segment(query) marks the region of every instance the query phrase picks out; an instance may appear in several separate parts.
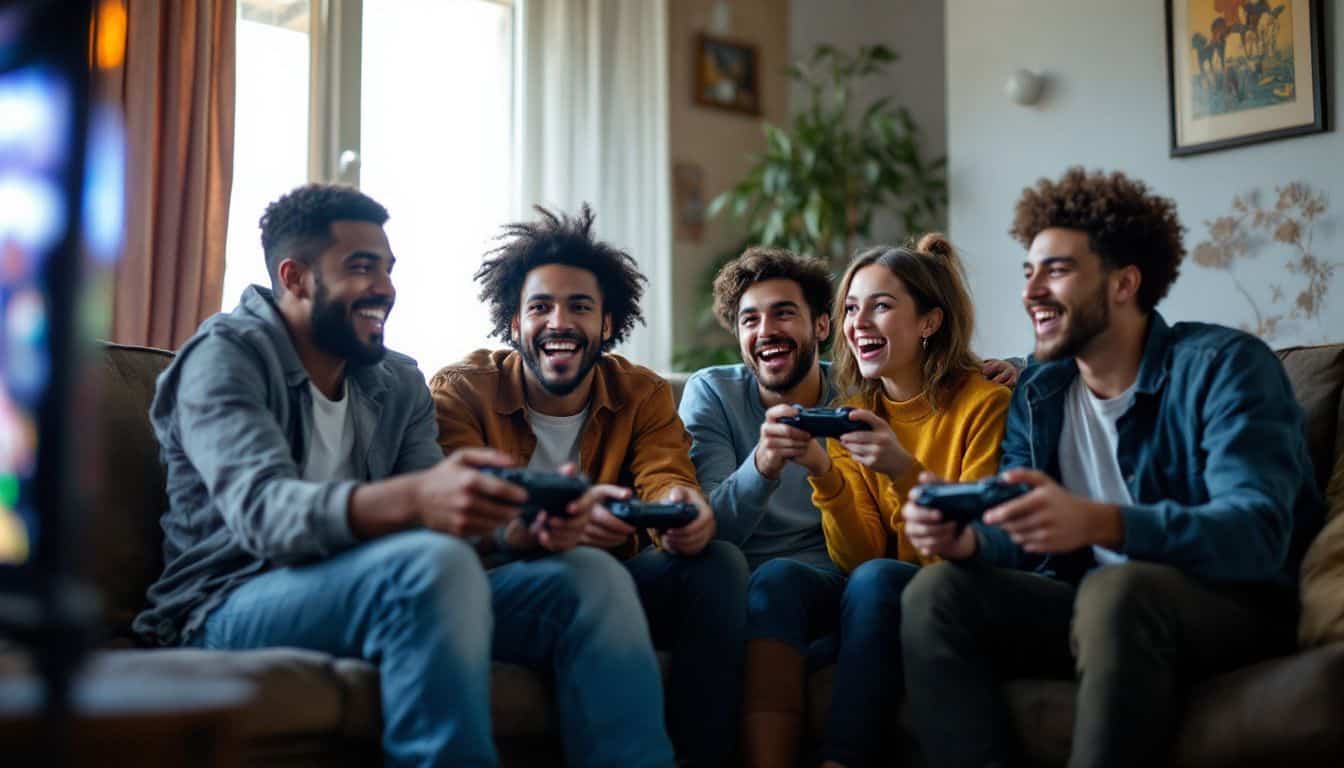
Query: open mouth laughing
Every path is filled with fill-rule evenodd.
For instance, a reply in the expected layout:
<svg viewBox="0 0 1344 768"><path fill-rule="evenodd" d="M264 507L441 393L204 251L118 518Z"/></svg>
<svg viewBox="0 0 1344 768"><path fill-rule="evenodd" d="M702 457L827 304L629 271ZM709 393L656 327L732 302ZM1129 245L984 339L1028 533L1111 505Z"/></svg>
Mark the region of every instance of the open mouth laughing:
<svg viewBox="0 0 1344 768"><path fill-rule="evenodd" d="M544 337L537 342L536 347L540 356L553 366L565 367L572 362L576 362L584 345L581 340L571 336L555 335Z"/></svg>
<svg viewBox="0 0 1344 768"><path fill-rule="evenodd" d="M760 365L771 372L783 371L787 368L792 358L792 354L797 346L791 339L768 339L756 345L755 356Z"/></svg>
<svg viewBox="0 0 1344 768"><path fill-rule="evenodd" d="M1058 330L1062 322L1063 311L1060 307L1052 305L1036 304L1028 308L1028 313L1032 319L1034 331L1037 337L1044 337L1052 335Z"/></svg>
<svg viewBox="0 0 1344 768"><path fill-rule="evenodd" d="M855 339L856 353L860 361L870 361L878 359L883 353L888 344L886 337L867 335L856 335Z"/></svg>
<svg viewBox="0 0 1344 768"><path fill-rule="evenodd" d="M387 315L391 306L382 302L372 305L357 306L353 312L356 323L366 335L382 335Z"/></svg>

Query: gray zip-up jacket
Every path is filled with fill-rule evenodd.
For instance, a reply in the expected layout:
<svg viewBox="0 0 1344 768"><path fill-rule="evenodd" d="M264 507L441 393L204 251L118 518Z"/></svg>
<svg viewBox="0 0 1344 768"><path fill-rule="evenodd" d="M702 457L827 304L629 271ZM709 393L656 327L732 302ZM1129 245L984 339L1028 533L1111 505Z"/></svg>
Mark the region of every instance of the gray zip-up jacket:
<svg viewBox="0 0 1344 768"><path fill-rule="evenodd" d="M207 616L238 585L273 568L323 559L355 545L346 514L355 484L426 468L442 459L431 396L413 359L390 351L379 364L347 371L347 388L355 431L354 465L358 479L324 483L304 481L300 473L313 424L308 379L270 290L249 286L235 311L209 318L159 377L150 415L165 466L170 510L162 517L164 572L148 591L148 608L135 619L134 630L147 640L164 646L188 642Z"/></svg>

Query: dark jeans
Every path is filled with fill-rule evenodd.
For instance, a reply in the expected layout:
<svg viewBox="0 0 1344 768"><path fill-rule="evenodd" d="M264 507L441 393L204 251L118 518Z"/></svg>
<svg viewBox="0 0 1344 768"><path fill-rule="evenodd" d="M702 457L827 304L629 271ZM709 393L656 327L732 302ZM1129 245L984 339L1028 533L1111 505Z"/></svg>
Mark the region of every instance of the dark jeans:
<svg viewBox="0 0 1344 768"><path fill-rule="evenodd" d="M862 564L847 578L837 569L819 568L783 557L763 563L752 575L748 596L748 636L786 642L801 652L836 662L832 702L818 759L836 761L853 768L869 764L876 759L889 723L894 723L904 687L900 658L901 592L918 570L918 565L891 559L879 559Z"/></svg>
<svg viewBox="0 0 1344 768"><path fill-rule="evenodd" d="M892 745L904 689L901 651L902 593L921 568L917 564L886 558L865 562L851 573L841 600L839 641L833 692L820 758L855 768L876 763L884 745Z"/></svg>
<svg viewBox="0 0 1344 768"><path fill-rule="evenodd" d="M738 733L745 638L746 592L748 570L745 558L737 547L722 541L711 541L699 555L684 558L650 547L626 562L640 596L655 647L670 652L667 709L668 728L681 766L721 766L735 750Z"/></svg>
<svg viewBox="0 0 1344 768"><path fill-rule="evenodd" d="M841 597L847 579L837 566L820 567L785 557L780 557L763 562L751 575L748 590L747 613L747 638L776 640L788 644L803 654L807 654L811 643L836 632Z"/></svg>
<svg viewBox="0 0 1344 768"><path fill-rule="evenodd" d="M923 568L904 593L902 638L912 723L930 766L987 766L1016 764L1021 751L996 682L1007 677L1074 672L1078 685L1070 767L1157 765L1162 762L1180 714L1180 696L1192 682L1291 648L1296 601L1289 591L1271 586L1210 587L1192 581L1173 567L1136 561L1093 570L1078 587L1022 571L1004 570L973 561L966 563L942 563Z"/></svg>

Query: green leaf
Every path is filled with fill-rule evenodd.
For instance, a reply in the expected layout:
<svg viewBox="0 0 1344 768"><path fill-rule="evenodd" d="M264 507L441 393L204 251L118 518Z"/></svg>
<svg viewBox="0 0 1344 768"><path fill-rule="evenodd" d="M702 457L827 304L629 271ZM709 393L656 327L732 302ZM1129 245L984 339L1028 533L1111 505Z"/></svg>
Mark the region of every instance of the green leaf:
<svg viewBox="0 0 1344 768"><path fill-rule="evenodd" d="M822 221L824 202L818 189L814 188L809 195L804 211L804 221L808 235L814 240L820 239L822 232Z"/></svg>
<svg viewBox="0 0 1344 768"><path fill-rule="evenodd" d="M716 217L729 202L733 200L733 196L727 191L716 196L709 205L706 211L706 217L711 219Z"/></svg>

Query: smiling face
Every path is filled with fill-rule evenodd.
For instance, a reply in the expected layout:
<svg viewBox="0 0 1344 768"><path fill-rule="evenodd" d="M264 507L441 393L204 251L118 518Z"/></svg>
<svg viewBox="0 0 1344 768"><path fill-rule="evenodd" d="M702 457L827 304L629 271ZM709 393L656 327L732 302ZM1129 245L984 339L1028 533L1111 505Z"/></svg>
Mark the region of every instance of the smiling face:
<svg viewBox="0 0 1344 768"><path fill-rule="evenodd" d="M603 344L611 335L611 317L602 312L602 297L595 274L587 270L561 264L547 264L533 269L527 274L522 288L520 309L511 329L511 342L519 350L531 378L547 393L559 397L570 394L584 381L601 353Z"/></svg>
<svg viewBox="0 0 1344 768"><path fill-rule="evenodd" d="M864 379L888 378L901 380L912 370L919 371L922 361L922 339L933 334L941 324L941 310L936 308L922 314L903 282L886 267L879 264L872 264L855 271L845 296L844 336Z"/></svg>
<svg viewBox="0 0 1344 768"><path fill-rule="evenodd" d="M395 301L395 289L390 278L394 261L384 229L374 223L355 221L335 221L330 226L331 243L315 261L311 273L313 284L310 322L313 344L324 352L356 366L370 365L381 360L386 351L383 342L384 323Z"/></svg>
<svg viewBox="0 0 1344 768"><path fill-rule="evenodd" d="M1032 321L1036 339L1035 358L1045 361L1082 355L1097 337L1106 331L1110 324L1110 297L1108 275L1099 256L1091 251L1087 234L1080 230L1050 228L1042 231L1033 239L1024 268L1025 284L1023 294L1024 307Z"/></svg>
<svg viewBox="0 0 1344 768"><path fill-rule="evenodd" d="M762 387L773 392L786 392L799 385L816 364L818 345L829 335L829 317L823 314L814 320L798 283L791 279L775 278L753 284L743 292L738 304L736 331L743 361L753 371Z"/></svg>

